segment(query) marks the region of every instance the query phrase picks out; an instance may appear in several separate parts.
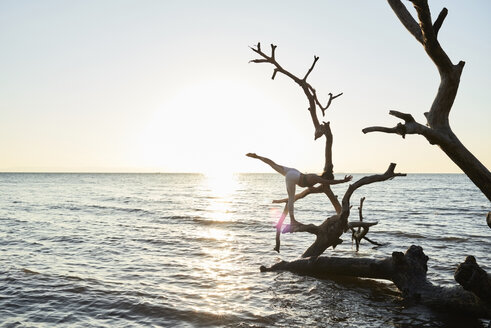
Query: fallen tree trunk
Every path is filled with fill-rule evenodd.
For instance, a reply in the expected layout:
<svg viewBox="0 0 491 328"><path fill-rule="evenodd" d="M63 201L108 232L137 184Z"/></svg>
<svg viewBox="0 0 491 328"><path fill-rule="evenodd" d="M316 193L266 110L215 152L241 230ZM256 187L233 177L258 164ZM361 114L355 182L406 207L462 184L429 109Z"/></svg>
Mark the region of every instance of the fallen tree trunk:
<svg viewBox="0 0 491 328"><path fill-rule="evenodd" d="M474 292L466 290L460 286L450 287L437 286L428 281L426 276L428 258L421 247L412 245L404 254L400 252L393 252L392 256L384 259L323 257L296 260L291 262L282 261L268 268L261 265L260 271L264 272L277 271L288 271L300 274L323 278L334 275L388 280L392 281L401 292L404 298L413 300L438 310L459 312L483 318L491 318L491 303L489 299L490 294L481 293L482 288L472 288ZM480 271L480 281L488 287L491 281L486 273L487 280L483 278L482 272L474 267L471 272ZM462 276L469 277L469 271Z"/></svg>
<svg viewBox="0 0 491 328"><path fill-rule="evenodd" d="M468 256L465 261L459 265L454 275L455 280L466 290L472 292L478 296L478 297L487 302L491 305L491 275L487 274L477 263L475 258L472 256Z"/></svg>

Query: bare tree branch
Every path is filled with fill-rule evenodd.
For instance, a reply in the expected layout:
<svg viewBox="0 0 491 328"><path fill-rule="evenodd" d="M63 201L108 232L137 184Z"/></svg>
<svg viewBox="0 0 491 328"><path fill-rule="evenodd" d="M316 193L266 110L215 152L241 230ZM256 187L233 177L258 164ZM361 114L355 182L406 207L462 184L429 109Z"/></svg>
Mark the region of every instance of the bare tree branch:
<svg viewBox="0 0 491 328"><path fill-rule="evenodd" d="M420 23L421 30L423 35L423 45L425 50L429 56L434 62L438 66L439 71L444 72L442 71L451 72L453 69L453 65L451 61L447 55L443 50L440 45L437 39L437 35L433 27L431 16L427 0L410 0L417 12ZM443 24L443 19L441 19L441 20Z"/></svg>
<svg viewBox="0 0 491 328"><path fill-rule="evenodd" d="M445 7L433 25L427 0L411 0L418 15L419 27L400 0L388 0L389 4L401 22L409 31L423 46L430 59L435 63L440 75L440 85L434 100L429 111L425 113L427 121L427 126L417 123L411 115L392 111L388 113L405 121L404 125L400 123L395 127L391 128L376 126L369 127L361 130L365 133L372 132L380 132L398 134L404 137L408 134L419 134L423 136L432 144L438 145L454 163L458 165L462 170L484 194L491 201L491 173L461 142L451 129L449 122L449 114L455 100L460 82L460 78L465 62L461 61L456 65L453 64L437 40L437 35L448 12Z"/></svg>
<svg viewBox="0 0 491 328"><path fill-rule="evenodd" d="M392 9L395 13L401 22L411 34L415 37L418 42L423 43L423 37L419 26L407 9L400 0L387 0Z"/></svg>
<svg viewBox="0 0 491 328"><path fill-rule="evenodd" d="M312 65L302 80L305 81L306 81L308 77L314 68L317 61L318 61L319 57L314 55L314 60Z"/></svg>
<svg viewBox="0 0 491 328"><path fill-rule="evenodd" d="M342 93L340 93L335 96L332 95L332 93L329 93L329 98L327 103L326 106L322 106L320 102L317 97L316 91L315 89L311 89L311 91L314 96L315 101L317 106L321 109L322 114L323 118L325 116L325 112L329 107L330 106L332 101L342 95L344 94Z"/></svg>
<svg viewBox="0 0 491 328"><path fill-rule="evenodd" d="M394 170L396 165L395 163L391 163L385 173L383 174L367 176L364 177L354 183L350 185L342 200L342 211L340 215L340 220L343 221L344 231L346 232L348 228L348 224L347 220L349 216L350 212L350 198L354 191L359 188L365 185L377 182L388 180L398 176L406 176L406 174L400 173L395 173Z"/></svg>
<svg viewBox="0 0 491 328"><path fill-rule="evenodd" d="M359 228L361 231L361 228L367 228L378 224L378 222L349 222L348 224L348 228L350 229Z"/></svg>
<svg viewBox="0 0 491 328"><path fill-rule="evenodd" d="M435 35L437 36L440 28L441 28L442 24L448 13L448 12L447 8L443 8L435 22L434 21L433 27Z"/></svg>
<svg viewBox="0 0 491 328"><path fill-rule="evenodd" d="M359 213L359 221L362 222L363 220L363 216L362 212L363 204L366 198L364 197L363 196L360 200Z"/></svg>
<svg viewBox="0 0 491 328"><path fill-rule="evenodd" d="M405 174L399 173L394 173L394 171L396 164L392 163L384 174L366 176L350 185L343 198L342 203L342 208L340 213L326 219L322 224L318 226L318 230L316 234L316 239L312 245L306 250L302 256L303 257L319 256L329 247L335 247L343 241L339 237L349 229L348 220L350 212L350 205L349 201L351 196L355 190L365 185L377 182L388 180L398 176L405 176ZM306 231L300 225L293 227L292 232ZM356 225L360 223L352 223ZM367 225L374 225L370 223Z"/></svg>
<svg viewBox="0 0 491 328"><path fill-rule="evenodd" d="M366 240L371 243L377 246L383 246L384 244L376 242L372 240L365 236L364 235L363 239Z"/></svg>
<svg viewBox="0 0 491 328"><path fill-rule="evenodd" d="M363 216L362 212L363 204L365 200L365 196L360 199L359 214L359 222L352 222L348 223L348 227L352 232L352 242L354 239L356 246L356 252L360 251L359 250L359 246L362 239L367 239L366 235L369 231L369 227L370 227L377 224L378 222L369 223L367 222L363 222ZM370 240L368 240L372 243L375 243ZM355 228L358 227L357 231Z"/></svg>
<svg viewBox="0 0 491 328"><path fill-rule="evenodd" d="M322 107L318 99L314 88L307 82L307 78L313 70L319 58L320 57L314 56L314 60L311 66L305 75L303 79L301 79L285 69L276 61L275 56L276 45L271 45L271 56L269 56L262 51L260 43L258 43L255 48L251 47L252 50L262 58L250 60L253 63L270 63L275 67L271 78L274 79L278 72L283 74L291 79L301 87L309 102L309 110L315 130L314 139L317 139L322 136L322 132L318 132L320 125L316 112L317 105L322 110L323 116L325 111L330 105L333 100L341 95L342 93L335 96L330 95L330 99L325 107Z"/></svg>
<svg viewBox="0 0 491 328"><path fill-rule="evenodd" d="M392 133L401 135L404 139L406 134L419 134L425 136L428 141L432 144L437 144L441 143L446 136L428 127L416 122L413 117L409 114L391 110L389 114L404 120L406 124L398 123L394 128L381 127L377 126L369 127L362 129L362 133L377 132Z"/></svg>

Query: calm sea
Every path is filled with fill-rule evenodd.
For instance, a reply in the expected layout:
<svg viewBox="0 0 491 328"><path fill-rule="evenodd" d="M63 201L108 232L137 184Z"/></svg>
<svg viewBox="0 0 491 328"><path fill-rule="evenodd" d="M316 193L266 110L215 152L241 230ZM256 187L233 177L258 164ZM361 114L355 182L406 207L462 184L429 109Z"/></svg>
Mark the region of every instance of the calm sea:
<svg viewBox="0 0 491 328"><path fill-rule="evenodd" d="M281 255L273 251L275 230L273 226L283 206L270 203L272 199L286 197L283 177L276 174L244 174L231 176L209 177L196 174L0 174L0 322L2 327L218 327L479 327L487 325L487 321L435 312L424 307L403 302L392 284L381 281L351 279L321 280L288 273L259 273L259 266L297 258L314 239L310 234L283 234ZM395 251L404 251L412 244L421 245L429 258L429 277L433 282L443 285L453 285L453 269L469 254L475 255L481 266L491 273L491 231L484 222L490 203L464 175L410 175L360 188L351 198L356 210L361 197L365 196L364 213L366 221L380 221L370 231L368 237L385 245L376 248L364 241L356 254L347 233L343 244L325 253L340 256L380 258ZM319 223L334 212L324 195L313 195L296 203L296 218L305 223ZM341 197L347 185L336 185L335 191ZM359 220L354 209L351 219Z"/></svg>

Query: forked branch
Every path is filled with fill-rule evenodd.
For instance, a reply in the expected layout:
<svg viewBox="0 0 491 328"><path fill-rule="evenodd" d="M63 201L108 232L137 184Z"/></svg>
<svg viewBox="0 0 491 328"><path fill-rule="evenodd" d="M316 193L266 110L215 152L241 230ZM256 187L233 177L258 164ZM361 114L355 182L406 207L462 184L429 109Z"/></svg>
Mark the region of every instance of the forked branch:
<svg viewBox="0 0 491 328"><path fill-rule="evenodd" d="M392 110L388 114L404 120L405 124L399 123L394 127L390 128L386 127L374 126L361 129L364 134L372 132L378 132L391 133L401 135L403 139L408 134L417 134L425 136L428 141L432 144L437 144L441 142L446 136L430 128L415 121L412 115Z"/></svg>
<svg viewBox="0 0 491 328"><path fill-rule="evenodd" d="M271 55L268 55L261 50L261 45L259 42L255 48L251 47L252 50L262 58L250 60L253 63L269 63L274 66L272 79L276 78L277 73L283 74L291 79L301 87L309 102L309 109L315 129L315 133L314 138L317 139L322 136L322 132L319 132L320 124L316 112L316 107L318 106L324 116L325 112L329 107L334 99L342 95L342 93L333 96L331 92L329 95L329 99L326 105L322 107L315 90L307 81L307 79L313 70L319 58L318 56L314 56L314 61L302 79L298 77L282 67L277 61L275 57L275 51L278 46L271 44Z"/></svg>
<svg viewBox="0 0 491 328"><path fill-rule="evenodd" d="M431 15L427 0L411 0L418 15L419 25L400 0L388 0L389 4L400 21L415 38L422 44L425 51L435 64L440 74L440 85L434 100L429 111L425 113L427 121L426 126L416 122L411 115L390 110L389 114L404 120L405 124L399 123L394 127L386 127L374 126L363 129L363 133L374 132L380 132L398 134L404 138L406 134L419 134L423 136L432 144L437 144L455 164L457 164L490 201L491 199L491 173L460 141L450 128L449 119L449 114L455 100L460 82L460 78L465 62L461 61L454 66L437 39L438 33L448 13L446 7L441 11L436 21L432 23Z"/></svg>
<svg viewBox="0 0 491 328"><path fill-rule="evenodd" d="M339 214L329 217L319 226L316 235L316 239L312 245L305 251L302 257L315 257L320 255L329 247L335 247L343 241L339 237L349 229L348 220L350 212L350 198L355 190L365 185L388 180L398 176L404 176L407 174L397 173L394 172L396 164L392 163L384 174L366 176L350 185L343 198L342 203L342 208ZM353 228L360 226L369 226L377 223L354 222L356 223L350 223ZM299 225L299 229L293 231L296 232L305 231Z"/></svg>
<svg viewBox="0 0 491 328"><path fill-rule="evenodd" d="M403 173L395 173L394 170L396 166L396 163L391 163L385 173L383 174L367 176L364 177L354 183L350 185L342 200L342 210L340 216L340 220L343 221L344 227L344 231L347 231L348 227L347 219L348 219L350 212L350 198L354 191L362 186L376 182L384 181L392 179L398 176L407 176Z"/></svg>
<svg viewBox="0 0 491 328"><path fill-rule="evenodd" d="M423 43L423 38L419 24L415 20L409 12L406 7L400 0L387 0L392 9L406 29L415 37L418 42Z"/></svg>
<svg viewBox="0 0 491 328"><path fill-rule="evenodd" d="M381 244L375 242L367 238L366 235L369 231L369 227L377 224L378 222L369 223L367 222L363 222L363 216L362 212L363 204L365 200L365 196L360 199L359 214L359 222L351 222L347 225L352 232L352 242L354 239L356 246L356 250L358 253L360 243L363 238L373 244L380 246ZM356 226L359 229L355 230Z"/></svg>

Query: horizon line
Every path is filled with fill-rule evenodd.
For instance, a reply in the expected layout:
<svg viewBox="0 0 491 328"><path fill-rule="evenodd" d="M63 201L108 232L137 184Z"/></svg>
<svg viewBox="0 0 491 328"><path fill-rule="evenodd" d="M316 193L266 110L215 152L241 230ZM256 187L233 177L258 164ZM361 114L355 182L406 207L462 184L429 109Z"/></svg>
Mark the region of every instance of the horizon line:
<svg viewBox="0 0 491 328"><path fill-rule="evenodd" d="M179 172L141 171L0 171L0 174L196 174L207 175L207 172ZM465 175L465 172L401 172L407 174L460 174ZM225 174L279 174L276 172L233 172L231 173L227 172ZM332 174L380 174L380 172L335 172ZM319 173L313 173L316 174L321 174Z"/></svg>

